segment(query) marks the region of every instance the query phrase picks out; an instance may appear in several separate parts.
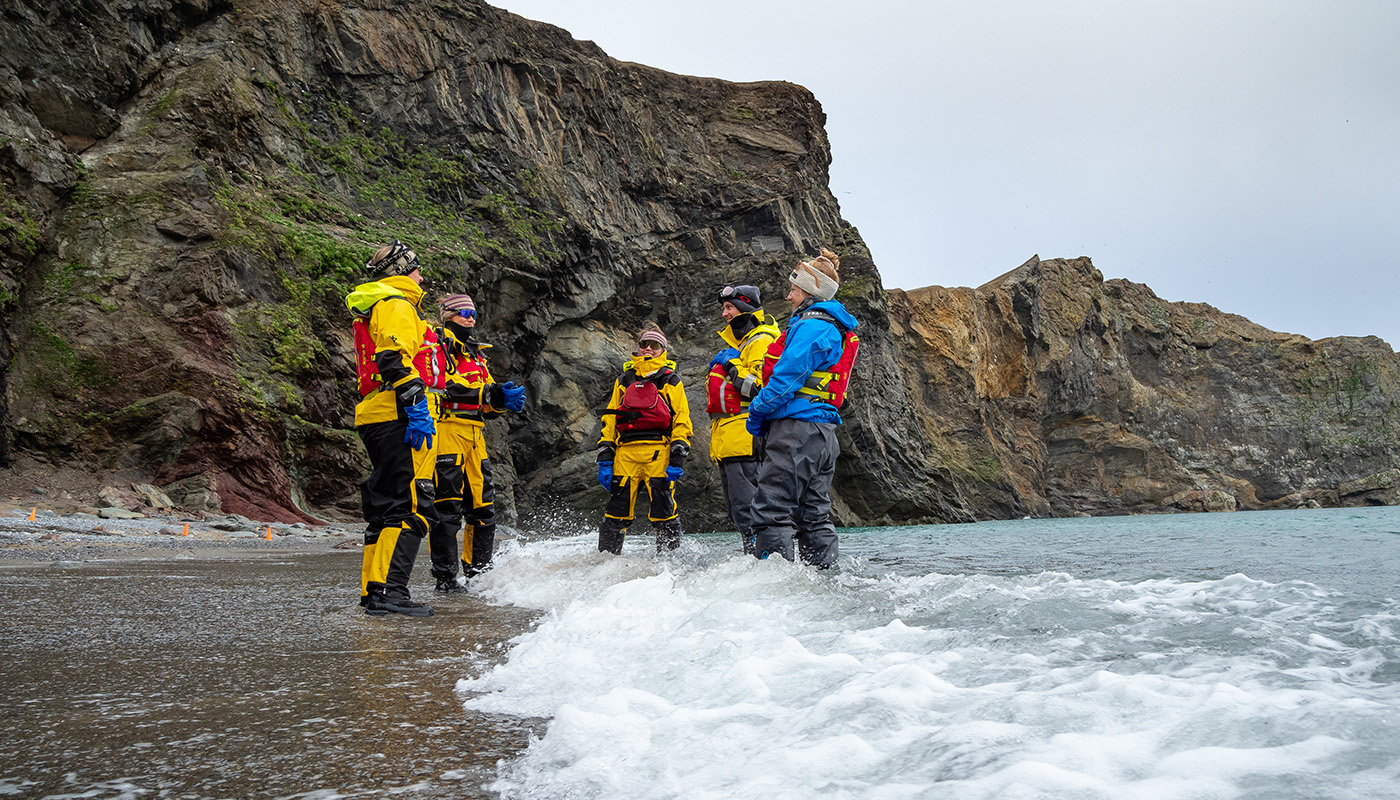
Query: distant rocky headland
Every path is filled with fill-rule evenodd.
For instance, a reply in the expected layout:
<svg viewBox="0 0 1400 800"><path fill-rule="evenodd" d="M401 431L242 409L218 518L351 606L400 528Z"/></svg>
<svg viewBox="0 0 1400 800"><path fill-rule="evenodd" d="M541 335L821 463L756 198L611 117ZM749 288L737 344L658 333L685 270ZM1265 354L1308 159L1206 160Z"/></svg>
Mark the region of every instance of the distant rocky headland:
<svg viewBox="0 0 1400 800"><path fill-rule="evenodd" d="M838 520L847 526L1024 517L1395 503L1400 485L1397 355L1376 337L1314 340L1273 332L1205 305L1161 301L1147 286L1104 278L1087 258L1031 260L980 287L885 291L866 247L828 189L829 147L820 103L800 85L702 80L611 59L593 44L472 0L273 2L262 0L57 0L7 6L0 38L0 363L3 367L0 488L89 505L150 485L183 509L292 523L353 516L366 460L351 423L355 395L349 322L341 300L375 246L396 237L412 244L433 270L429 292L467 291L477 298L497 377L525 382L532 397L527 411L489 429L507 519L588 528L604 503L591 469L600 409L640 322L654 318L666 329L695 408L703 408L703 372L719 341L715 291L728 283L759 283L771 311L783 316L786 268L825 245L842 255L842 299L865 326L836 483ZM725 528L717 475L706 467L706 426L697 424L696 458L678 491L690 530Z"/></svg>

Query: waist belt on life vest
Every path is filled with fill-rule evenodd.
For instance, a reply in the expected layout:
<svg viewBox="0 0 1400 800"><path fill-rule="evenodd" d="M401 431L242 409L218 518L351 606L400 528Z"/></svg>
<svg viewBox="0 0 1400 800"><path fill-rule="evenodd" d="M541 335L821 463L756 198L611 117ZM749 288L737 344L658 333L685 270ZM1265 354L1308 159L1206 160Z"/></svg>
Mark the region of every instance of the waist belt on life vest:
<svg viewBox="0 0 1400 800"><path fill-rule="evenodd" d="M848 391L850 377L859 347L859 339L852 331L837 326L843 333L841 355L835 363L823 369L814 370L809 378L796 390L798 394L807 396L814 401L826 402L839 409L843 403ZM781 357L787 334L786 330L769 348L764 358L763 378L765 385L770 380L774 367Z"/></svg>

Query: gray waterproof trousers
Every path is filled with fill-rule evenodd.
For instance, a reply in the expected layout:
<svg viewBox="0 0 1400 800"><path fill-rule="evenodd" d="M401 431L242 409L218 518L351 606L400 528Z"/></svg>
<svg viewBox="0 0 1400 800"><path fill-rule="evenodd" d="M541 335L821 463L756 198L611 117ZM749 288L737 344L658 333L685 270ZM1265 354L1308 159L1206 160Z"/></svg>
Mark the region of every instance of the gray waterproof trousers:
<svg viewBox="0 0 1400 800"><path fill-rule="evenodd" d="M752 505L758 480L759 462L755 460L725 460L719 464L722 487L732 522L740 534L744 554L755 554L754 546Z"/></svg>
<svg viewBox="0 0 1400 800"><path fill-rule="evenodd" d="M835 566L838 555L838 538L830 516L831 501L829 493L839 452L835 424L782 418L771 421L764 458L761 462L752 510L757 556L763 558L777 552L790 561L794 559L794 537L802 561L824 569Z"/></svg>

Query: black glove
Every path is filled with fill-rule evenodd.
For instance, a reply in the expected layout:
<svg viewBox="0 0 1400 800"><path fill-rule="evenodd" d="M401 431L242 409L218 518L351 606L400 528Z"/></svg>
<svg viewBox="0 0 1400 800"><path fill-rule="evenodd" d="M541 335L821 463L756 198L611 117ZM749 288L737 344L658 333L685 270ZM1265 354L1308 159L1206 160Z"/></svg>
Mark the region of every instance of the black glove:
<svg viewBox="0 0 1400 800"><path fill-rule="evenodd" d="M597 463L613 462L615 459L616 445L609 442L601 442L598 447Z"/></svg>
<svg viewBox="0 0 1400 800"><path fill-rule="evenodd" d="M679 441L671 443L670 450L669 466L678 468L683 467L690 453L690 448L687 442Z"/></svg>

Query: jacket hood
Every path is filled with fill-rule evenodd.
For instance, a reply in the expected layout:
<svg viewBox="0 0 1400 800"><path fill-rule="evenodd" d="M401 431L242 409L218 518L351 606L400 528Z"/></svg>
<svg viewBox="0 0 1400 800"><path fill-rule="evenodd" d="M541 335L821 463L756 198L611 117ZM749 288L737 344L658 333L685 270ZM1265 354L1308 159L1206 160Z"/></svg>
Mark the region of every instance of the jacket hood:
<svg viewBox="0 0 1400 800"><path fill-rule="evenodd" d="M792 316L797 317L802 311L815 309L829 314L848 330L854 330L859 324L855 317L850 314L839 301L830 300L817 302L797 312Z"/></svg>

